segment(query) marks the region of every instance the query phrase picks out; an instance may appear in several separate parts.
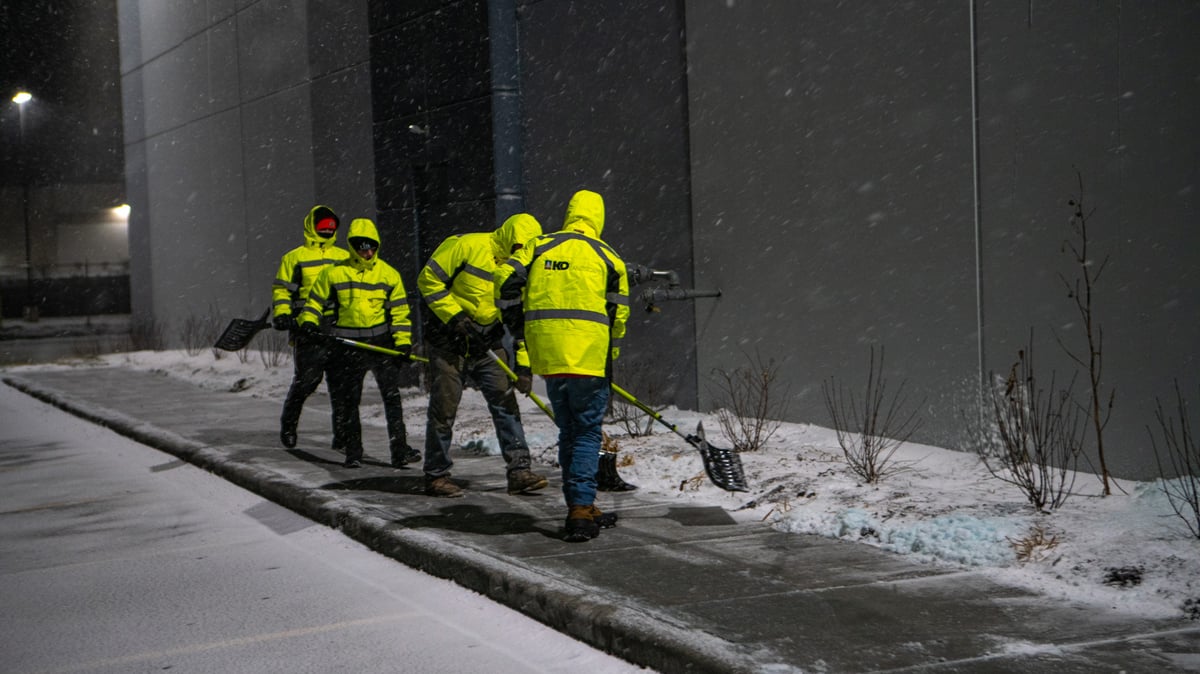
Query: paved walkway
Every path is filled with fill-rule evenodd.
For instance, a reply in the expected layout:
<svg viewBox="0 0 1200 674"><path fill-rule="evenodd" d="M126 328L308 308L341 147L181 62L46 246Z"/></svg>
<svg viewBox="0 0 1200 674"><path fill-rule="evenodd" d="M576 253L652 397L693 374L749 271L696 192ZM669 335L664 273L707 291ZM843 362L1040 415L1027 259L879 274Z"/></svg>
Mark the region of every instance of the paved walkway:
<svg viewBox="0 0 1200 674"><path fill-rule="evenodd" d="M361 470L343 469L330 443L325 401L313 399L301 423L299 448L283 451L277 440L277 403L206 390L164 376L117 367L3 376L7 384L202 467L356 539L404 563L471 588L585 642L661 672L1175 672L1200 671L1200 625L1139 620L1054 601L993 583L981 574L920 565L864 545L773 531L765 525L738 523L720 508L682 507L638 495L603 494L599 506L621 513L620 525L586 544L565 544L559 539L563 508L557 478L540 496L507 496L499 457L456 456L455 476L470 481L466 498L445 500L422 496L420 469L393 470L385 464L386 450L376 449ZM382 429L366 427L366 447L386 448Z"/></svg>

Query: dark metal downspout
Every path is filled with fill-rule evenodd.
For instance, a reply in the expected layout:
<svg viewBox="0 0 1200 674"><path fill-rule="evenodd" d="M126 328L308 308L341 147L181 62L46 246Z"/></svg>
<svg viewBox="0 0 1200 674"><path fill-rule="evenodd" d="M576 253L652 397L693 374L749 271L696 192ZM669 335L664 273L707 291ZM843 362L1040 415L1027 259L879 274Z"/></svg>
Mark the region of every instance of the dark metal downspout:
<svg viewBox="0 0 1200 674"><path fill-rule="evenodd" d="M524 211L522 164L519 48L516 0L488 0L488 26L490 49L492 95L493 150L496 202L496 226L511 216Z"/></svg>

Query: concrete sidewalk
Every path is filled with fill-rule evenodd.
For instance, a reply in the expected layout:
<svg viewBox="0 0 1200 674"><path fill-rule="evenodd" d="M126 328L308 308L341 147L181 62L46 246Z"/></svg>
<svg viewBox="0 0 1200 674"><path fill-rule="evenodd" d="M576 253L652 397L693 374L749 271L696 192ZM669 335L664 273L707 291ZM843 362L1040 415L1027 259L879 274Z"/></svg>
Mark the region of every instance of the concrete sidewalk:
<svg viewBox="0 0 1200 674"><path fill-rule="evenodd" d="M329 450L328 402L314 398L301 423L299 448L285 451L277 442L277 403L201 389L164 376L117 367L3 376L9 385L213 472L364 543L404 563L458 582L596 647L662 672L871 672L875 671L998 672L1200 672L1200 626L1115 617L996 584L979 574L920 565L864 545L774 531L765 525L737 523L721 508L684 508L637 495L603 494L599 505L622 516L618 527L585 544L565 544L559 539L564 508L557 478L539 495L514 497L506 494L501 458L456 455L455 477L470 481L466 498L445 500L423 496L420 469L391 470L382 429L364 427L368 458L362 470L343 469L339 454ZM410 444L422 447L421 428L410 428Z"/></svg>

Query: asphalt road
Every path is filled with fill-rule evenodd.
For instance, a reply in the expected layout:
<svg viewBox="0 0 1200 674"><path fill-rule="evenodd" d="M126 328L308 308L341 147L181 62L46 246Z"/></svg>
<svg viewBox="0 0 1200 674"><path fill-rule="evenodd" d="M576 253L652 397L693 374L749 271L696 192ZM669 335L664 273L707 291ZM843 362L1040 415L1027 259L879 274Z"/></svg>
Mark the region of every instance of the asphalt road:
<svg viewBox="0 0 1200 674"><path fill-rule="evenodd" d="M387 672L645 672L559 634L485 598L387 559L328 529L187 464L45 405L0 383L0 670L7 672Z"/></svg>

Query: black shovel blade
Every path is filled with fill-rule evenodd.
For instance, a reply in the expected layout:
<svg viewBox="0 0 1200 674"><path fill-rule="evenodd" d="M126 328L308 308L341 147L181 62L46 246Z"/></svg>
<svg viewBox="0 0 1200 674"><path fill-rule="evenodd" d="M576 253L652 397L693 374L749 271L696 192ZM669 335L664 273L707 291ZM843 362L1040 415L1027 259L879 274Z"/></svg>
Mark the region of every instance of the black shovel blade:
<svg viewBox="0 0 1200 674"><path fill-rule="evenodd" d="M715 485L727 491L736 492L748 492L743 466L739 454L733 450L714 446L707 442L702 424L698 424L696 435L687 437L689 442L699 450L708 477Z"/></svg>
<svg viewBox="0 0 1200 674"><path fill-rule="evenodd" d="M270 311L269 308L257 321L245 319L233 319L218 339L214 345L216 348L228 351L239 351L245 348L256 334L267 326L266 318Z"/></svg>

